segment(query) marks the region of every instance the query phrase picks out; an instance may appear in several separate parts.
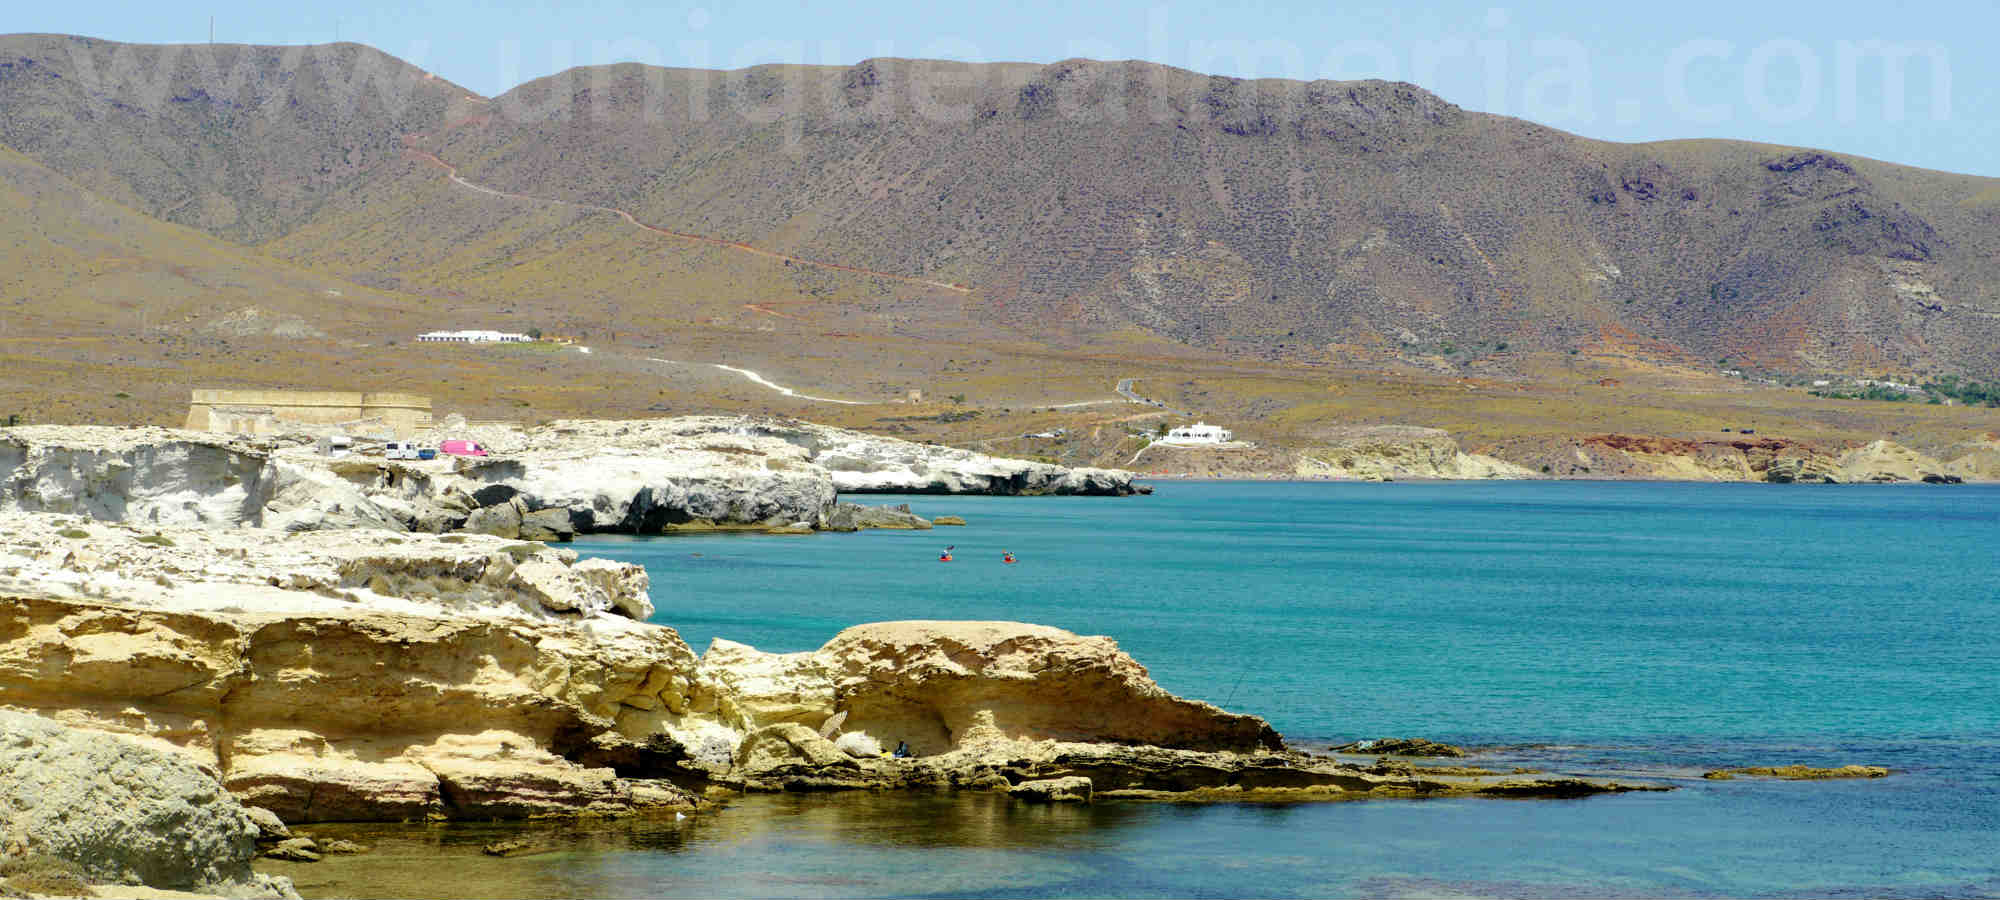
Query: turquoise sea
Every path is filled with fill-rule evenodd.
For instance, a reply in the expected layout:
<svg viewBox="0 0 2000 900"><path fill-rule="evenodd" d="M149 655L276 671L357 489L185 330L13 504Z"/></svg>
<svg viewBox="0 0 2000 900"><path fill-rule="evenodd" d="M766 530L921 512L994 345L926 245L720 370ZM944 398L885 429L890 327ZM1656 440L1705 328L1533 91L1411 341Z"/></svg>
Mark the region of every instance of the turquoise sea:
<svg viewBox="0 0 2000 900"><path fill-rule="evenodd" d="M580 896L2000 896L2000 490L1991 487L1698 485L1637 483L1313 484L1164 482L1150 498L862 497L967 517L970 527L841 535L590 539L577 550L647 565L661 622L675 626L699 652L716 635L775 651L811 650L851 623L910 618L1014 619L1114 637L1169 690L1267 717L1296 747L1383 736L1418 736L1484 748L1483 762L1672 782L1679 791L1567 801L1427 800L1216 806L1105 802L1086 809L1026 809L986 796L757 796L683 823L607 826L558 855L509 860L522 892ZM1702 781L1707 768L1783 763L1889 765L1891 778L1844 782ZM477 828L380 837L379 855L437 859L482 840ZM957 562L935 559L955 543Z"/></svg>

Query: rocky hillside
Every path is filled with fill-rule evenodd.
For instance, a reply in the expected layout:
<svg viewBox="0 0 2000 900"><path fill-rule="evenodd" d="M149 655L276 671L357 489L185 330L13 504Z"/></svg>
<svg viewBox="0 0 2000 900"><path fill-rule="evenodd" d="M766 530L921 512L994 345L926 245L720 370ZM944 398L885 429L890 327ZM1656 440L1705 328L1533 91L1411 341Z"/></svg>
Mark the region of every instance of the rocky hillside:
<svg viewBox="0 0 2000 900"><path fill-rule="evenodd" d="M469 93L382 51L355 44L277 47L240 45L138 45L59 35L8 35L0 44L0 142L74 178L92 191L157 218L193 226L239 243L256 243L298 227L338 192L400 152L404 135L437 126Z"/></svg>
<svg viewBox="0 0 2000 900"><path fill-rule="evenodd" d="M515 88L480 127L446 132L431 144L474 180L511 190L621 207L670 228L787 247L802 254L970 285L1014 320L1080 340L1131 326L1194 345L1257 355L1318 355L1326 345L1575 347L1599 341L1648 342L1651 355L1797 369L1936 368L1995 371L2000 302L1991 269L2000 196L1991 180L1923 172L1812 150L1717 142L1624 146L1586 140L1521 121L1466 112L1406 83L1238 81L1136 62L977 66L876 59L850 68L769 67L731 73L616 68L573 71Z"/></svg>
<svg viewBox="0 0 2000 900"><path fill-rule="evenodd" d="M1446 359L1478 353L1610 349L1658 362L1744 365L1786 371L2000 372L2000 189L1993 180L1915 170L1825 151L1712 141L1617 146L1458 108L1407 83L1239 81L1136 62L974 65L879 58L850 67L763 67L725 73L619 65L559 73L486 101L367 48L135 47L73 37L0 38L0 141L119 202L357 280L572 309L577 298L634 298L641 318L694 302L707 315L776 299L748 320L779 325L804 304L830 323L904 337L1002 338L1068 347L1143 339L1252 359L1342 360L1356 354ZM496 192L483 193L446 181L446 167ZM681 297L667 273L710 298Z"/></svg>

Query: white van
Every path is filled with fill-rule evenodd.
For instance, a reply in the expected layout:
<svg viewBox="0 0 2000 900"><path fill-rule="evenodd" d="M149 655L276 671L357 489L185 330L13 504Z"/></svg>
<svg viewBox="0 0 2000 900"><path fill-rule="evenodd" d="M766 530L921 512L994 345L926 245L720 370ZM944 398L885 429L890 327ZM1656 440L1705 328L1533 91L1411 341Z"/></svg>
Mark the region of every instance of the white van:
<svg viewBox="0 0 2000 900"><path fill-rule="evenodd" d="M415 460L420 459L420 448L415 442L405 441L391 441L384 444L383 452L386 459L397 460Z"/></svg>

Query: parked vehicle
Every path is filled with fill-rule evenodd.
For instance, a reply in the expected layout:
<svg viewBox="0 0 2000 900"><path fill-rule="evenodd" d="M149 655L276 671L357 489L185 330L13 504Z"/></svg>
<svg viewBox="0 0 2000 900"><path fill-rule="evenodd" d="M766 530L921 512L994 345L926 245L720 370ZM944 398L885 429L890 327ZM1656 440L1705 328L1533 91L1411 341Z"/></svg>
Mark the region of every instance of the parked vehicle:
<svg viewBox="0 0 2000 900"><path fill-rule="evenodd" d="M435 448L427 447L423 447L418 450L418 459L423 460L432 460L436 459L438 452Z"/></svg>
<svg viewBox="0 0 2000 900"><path fill-rule="evenodd" d="M489 455L487 450L475 441L454 439L443 441L440 446L439 451L444 454L461 456L482 457Z"/></svg>
<svg viewBox="0 0 2000 900"><path fill-rule="evenodd" d="M416 460L421 458L420 449L415 442L403 441L391 441L384 444L384 458L394 460Z"/></svg>
<svg viewBox="0 0 2000 900"><path fill-rule="evenodd" d="M316 440L316 450L320 455L337 458L346 457L352 452L353 443L350 437L343 435L323 435Z"/></svg>

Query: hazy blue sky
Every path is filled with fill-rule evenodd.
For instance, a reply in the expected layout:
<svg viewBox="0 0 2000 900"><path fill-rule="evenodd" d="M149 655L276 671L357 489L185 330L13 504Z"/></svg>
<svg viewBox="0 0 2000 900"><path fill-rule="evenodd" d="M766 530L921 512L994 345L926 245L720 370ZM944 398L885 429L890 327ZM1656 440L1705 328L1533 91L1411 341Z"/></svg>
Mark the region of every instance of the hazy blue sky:
<svg viewBox="0 0 2000 900"><path fill-rule="evenodd" d="M212 13L218 42L313 43L339 39L369 43L488 96L570 66L620 61L727 68L776 61L847 65L872 55L1047 62L1075 56L1146 59L1216 74L1305 78L1381 77L1418 83L1467 108L1517 115L1588 136L1618 141L1721 137L1813 146L1933 168L2000 176L2000 46L2000 12L1993 0L1912 5L1846 2L1515 3L1455 2L1412 8L1392 3L1101 3L954 4L885 0L849 8L806 2L577 3L558 9L523 2L439 4L415 10L378 0L214 1L209 4L35 4L10 10L0 28L81 34L133 42L205 41Z"/></svg>

